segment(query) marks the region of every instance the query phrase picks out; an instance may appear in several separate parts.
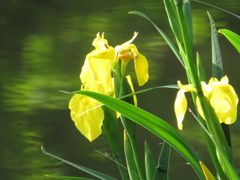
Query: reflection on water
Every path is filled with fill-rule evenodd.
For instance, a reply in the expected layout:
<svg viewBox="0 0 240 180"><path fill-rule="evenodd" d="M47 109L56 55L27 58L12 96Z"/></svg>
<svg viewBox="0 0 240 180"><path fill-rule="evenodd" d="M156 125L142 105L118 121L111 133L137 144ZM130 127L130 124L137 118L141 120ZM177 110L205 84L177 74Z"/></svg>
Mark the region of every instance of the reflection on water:
<svg viewBox="0 0 240 180"><path fill-rule="evenodd" d="M80 83L78 76L86 54L92 50L91 43L97 32L104 32L109 44L114 46L131 38L134 31L138 31L139 35L135 41L140 51L150 60L150 82L144 87L151 87L159 85L174 84L178 79L185 80L183 69L157 32L147 21L135 15L128 15L127 11L138 10L145 13L170 35L169 28L166 24L166 16L163 10L163 3L156 0L151 1L103 1L68 1L64 0L42 1L20 1L8 0L0 2L0 31L1 35L0 52L0 97L1 103L0 112L1 116L0 127L1 136L0 167L0 179L16 180L36 179L46 179L43 174L62 175L71 175L80 176L85 174L42 154L40 148L41 144L50 152L69 160L118 177L114 163L95 151L94 149L104 153L110 153L103 135L91 144L77 131L69 116L68 103L71 95L59 93L59 90L73 91L79 89ZM212 15L218 28L228 28L240 34L236 26L240 21L231 16L218 10L199 4L193 3L194 36L197 47L210 75L210 36L208 18L206 14L207 9ZM174 90L162 90L153 91L143 96L139 96L139 105L164 119L176 127L175 118L173 114L173 102L176 94ZM239 93L240 89L238 84L239 74L237 74L240 65L238 60L239 56L226 40L220 37L221 47L224 53L222 57L233 62L224 64L225 72L229 77ZM199 129L194 126L195 121L189 115L184 127L187 131L181 133L188 138L204 157L207 162L208 156L204 153L206 148L201 145L203 138ZM195 176L183 159L173 150L170 173L170 179L186 178ZM159 139L139 127L139 132L147 138L153 151L157 154L161 147ZM226 5L216 1L211 2L238 14L240 5L238 0L229 0ZM235 136L232 143L235 148L240 146ZM130 65L128 71L131 75L133 69ZM240 156L233 150L235 157ZM239 167L239 161L236 161L236 166ZM186 175L186 171L191 173Z"/></svg>

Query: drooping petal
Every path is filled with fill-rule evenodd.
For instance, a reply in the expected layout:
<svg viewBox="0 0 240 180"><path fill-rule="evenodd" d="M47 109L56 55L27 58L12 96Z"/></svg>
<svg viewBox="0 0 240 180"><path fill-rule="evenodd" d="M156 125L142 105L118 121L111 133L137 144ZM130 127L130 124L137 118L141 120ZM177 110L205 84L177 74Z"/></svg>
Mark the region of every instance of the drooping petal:
<svg viewBox="0 0 240 180"><path fill-rule="evenodd" d="M100 105L102 104L98 102L98 101L82 95L75 94L71 99L69 104L69 108L71 111L71 117L73 121L74 121L77 128L89 141L93 141L95 139L102 133L102 129L101 128L104 117L103 111Z"/></svg>
<svg viewBox="0 0 240 180"><path fill-rule="evenodd" d="M135 69L138 83L139 87L140 86L144 85L148 80L149 79L148 68L148 63L147 59L143 55L139 53L135 59L134 60Z"/></svg>
<svg viewBox="0 0 240 180"><path fill-rule="evenodd" d="M120 55L123 52L125 56L124 57L124 61L128 61L132 59L134 59L134 63L136 75L137 77L138 85L141 86L145 84L148 80L149 79L148 68L148 62L146 58L142 54L138 52L137 48L134 44L130 44L120 51Z"/></svg>
<svg viewBox="0 0 240 180"><path fill-rule="evenodd" d="M177 96L175 100L174 107L175 113L177 120L178 127L181 131L183 127L182 123L187 109L187 101L185 95L184 90L182 90L180 89L177 94Z"/></svg>

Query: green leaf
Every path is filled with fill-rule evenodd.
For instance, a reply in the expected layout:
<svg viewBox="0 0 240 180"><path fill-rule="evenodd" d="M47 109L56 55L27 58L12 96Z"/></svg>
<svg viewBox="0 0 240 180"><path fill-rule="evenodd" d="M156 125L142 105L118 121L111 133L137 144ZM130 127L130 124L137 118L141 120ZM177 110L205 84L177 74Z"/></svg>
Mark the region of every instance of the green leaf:
<svg viewBox="0 0 240 180"><path fill-rule="evenodd" d="M218 32L224 35L231 43L236 49L240 54L240 36L233 32L229 30L225 29L220 29Z"/></svg>
<svg viewBox="0 0 240 180"><path fill-rule="evenodd" d="M56 176L50 175L46 175L44 176L57 179L66 180L92 180L94 179L85 178L77 177L63 176Z"/></svg>
<svg viewBox="0 0 240 180"><path fill-rule="evenodd" d="M165 142L163 142L162 147L162 148L158 161L158 171L160 178L158 178L162 180L166 180L168 179L168 175L169 163L170 157L171 147Z"/></svg>
<svg viewBox="0 0 240 180"><path fill-rule="evenodd" d="M127 134L125 130L124 131L124 150L126 159L127 167L130 179L133 180L139 180L140 178L138 174L138 171L135 163L135 159L132 157L134 156L131 146L130 141Z"/></svg>
<svg viewBox="0 0 240 180"><path fill-rule="evenodd" d="M183 42L180 28L177 15L175 6L173 2L168 0L164 0L165 9L167 14L168 20L171 28L175 36L178 40L179 42Z"/></svg>
<svg viewBox="0 0 240 180"><path fill-rule="evenodd" d="M108 107L104 106L102 106L103 111L104 113L103 130L109 146L111 150L118 167L120 173L123 180L128 179L128 178L125 167L122 166L121 149L122 145L121 143L121 139L120 135L121 135L119 128L117 116L115 111L114 111Z"/></svg>
<svg viewBox="0 0 240 180"><path fill-rule="evenodd" d="M161 119L150 113L138 107L136 107L123 101L101 94L93 92L85 91L76 91L75 94L80 94L88 96L102 103L116 111L122 114L133 121L139 124L165 141L174 148L188 161L199 177L200 179L204 179L204 175L200 166L198 162L201 160L199 156L193 148L185 138L175 129L167 123Z"/></svg>
<svg viewBox="0 0 240 180"><path fill-rule="evenodd" d="M149 180L157 180L159 179L158 174L156 171L157 170L156 167L153 154L152 153L150 150L148 145L146 141L145 142L145 153L144 155L145 159L145 163L146 179Z"/></svg>
<svg viewBox="0 0 240 180"><path fill-rule="evenodd" d="M116 179L104 174L94 170L87 168L83 166L78 165L69 161L63 159L59 157L47 152L43 147L42 145L41 148L41 149L43 153L59 160L74 167L83 171L89 174L91 174L91 175L103 180L116 180Z"/></svg>
<svg viewBox="0 0 240 180"><path fill-rule="evenodd" d="M193 38L192 35L193 37L192 20L192 15L190 1L188 0L184 0L183 3L183 12L186 22L187 28L186 28L188 31L188 35L190 41L191 39L191 42Z"/></svg>
<svg viewBox="0 0 240 180"><path fill-rule="evenodd" d="M105 135L111 150L115 158L116 157L120 157L121 141L120 133L117 119L116 114L117 113L108 107L104 106L102 106L102 108L104 112L103 130L103 131Z"/></svg>
<svg viewBox="0 0 240 180"><path fill-rule="evenodd" d="M211 33L212 51L212 77L214 77L220 80L224 75L222 63L221 53L219 44L218 40L216 27L213 19L209 13L208 14L209 18L211 27Z"/></svg>
<svg viewBox="0 0 240 180"><path fill-rule="evenodd" d="M200 55L199 54L198 52L197 55L197 67L198 75L200 79L200 81L202 81L207 82L207 78L204 67L203 66Z"/></svg>
<svg viewBox="0 0 240 180"><path fill-rule="evenodd" d="M143 13L138 11L132 11L128 13L131 14L135 14L140 16L148 20L157 30L167 43L180 62L183 66L184 67L185 67L181 56L178 50L174 44L162 30L152 21Z"/></svg>

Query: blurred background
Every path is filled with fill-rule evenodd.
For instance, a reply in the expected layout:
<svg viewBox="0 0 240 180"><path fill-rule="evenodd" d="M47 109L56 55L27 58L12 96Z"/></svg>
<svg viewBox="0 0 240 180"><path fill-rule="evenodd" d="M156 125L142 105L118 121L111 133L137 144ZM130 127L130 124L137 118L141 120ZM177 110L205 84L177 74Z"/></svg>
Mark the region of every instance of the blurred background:
<svg viewBox="0 0 240 180"><path fill-rule="evenodd" d="M105 37L111 46L116 46L130 39L135 31L140 33L134 42L137 46L139 51L146 56L149 61L149 67L150 81L143 87L137 87L133 63L128 66L128 73L132 75L136 90L163 85L176 84L177 80L187 83L183 68L159 34L149 22L139 16L127 14L130 10L137 10L146 14L168 35L172 38L164 9L163 2L158 0L118 1L114 0L90 0L86 1L74 0L1 0L0 5L0 137L0 179L11 180L47 180L44 174L56 175L92 177L84 173L43 154L40 149L42 144L47 151L73 162L110 175L116 178L120 179L115 163L97 151L111 155L109 148L103 135L91 143L80 134L69 116L68 103L72 95L58 92L62 90L69 91L79 90L80 85L79 74L85 58L86 54L93 50L92 42L98 32L105 32ZM240 34L240 19L214 8L192 1L195 52L199 52L209 77L211 77L211 55L210 26L207 11L212 15L218 29L226 28ZM173 109L173 105L177 90L171 89L158 89L138 96L139 106L158 116L177 128ZM239 72L240 62L238 53L223 36L219 35L225 73L236 90L240 95ZM212 165L207 152L201 130L191 114L187 113L182 133L191 143L211 169ZM192 169L176 151L172 150L170 166L170 180L181 179L198 179ZM143 142L147 140L157 159L163 141L138 126L139 148L143 148ZM231 126L233 146L233 153L237 170L240 174L239 132L234 125ZM240 15L240 0L221 1L214 0L210 3Z"/></svg>

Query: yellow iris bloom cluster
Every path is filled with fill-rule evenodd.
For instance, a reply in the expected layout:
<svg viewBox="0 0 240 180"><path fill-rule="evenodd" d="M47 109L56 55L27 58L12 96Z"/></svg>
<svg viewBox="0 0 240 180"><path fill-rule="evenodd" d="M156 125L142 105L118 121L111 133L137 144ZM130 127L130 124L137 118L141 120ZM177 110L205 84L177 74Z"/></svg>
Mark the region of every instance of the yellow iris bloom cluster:
<svg viewBox="0 0 240 180"><path fill-rule="evenodd" d="M136 38L137 34L136 32L132 39L114 48L108 45L108 41L104 37L104 33L100 36L98 32L92 44L95 48L95 50L91 51L86 57L82 70L80 74L80 79L82 83L81 90L86 91L91 91L107 95L114 96L114 87L112 78L111 74L113 62L121 59L124 61L132 59L134 60L135 67L138 83L140 86L145 84L148 79L148 63L146 58L141 54L137 50L136 46L130 43ZM101 126L104 119L104 115L103 111L101 107L101 103L90 98L86 96L75 94L71 99L69 105L71 112L71 117L75 124L78 130L90 141L92 141L98 137L102 132ZM130 84L131 86L131 82L130 78L127 78Z"/></svg>
<svg viewBox="0 0 240 180"><path fill-rule="evenodd" d="M234 89L231 85L228 84L228 78L229 77L225 76L219 81L219 80L215 78L211 78L208 84L204 83L206 82L201 82L202 90L204 95L209 101L214 110L218 118L220 123L231 124L235 122L237 117L237 111L238 97ZM178 82L178 86L179 84L180 89L177 94L177 96L174 105L175 113L177 118L178 126L178 127L181 131L183 127L182 123L187 109L187 101L185 96L185 92L196 92L196 90L192 84L186 85L182 85L179 80ZM196 101L197 109L200 115L206 120L206 117L204 117L198 98Z"/></svg>

